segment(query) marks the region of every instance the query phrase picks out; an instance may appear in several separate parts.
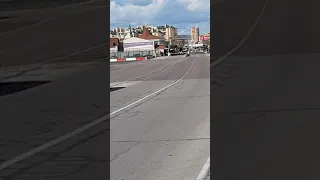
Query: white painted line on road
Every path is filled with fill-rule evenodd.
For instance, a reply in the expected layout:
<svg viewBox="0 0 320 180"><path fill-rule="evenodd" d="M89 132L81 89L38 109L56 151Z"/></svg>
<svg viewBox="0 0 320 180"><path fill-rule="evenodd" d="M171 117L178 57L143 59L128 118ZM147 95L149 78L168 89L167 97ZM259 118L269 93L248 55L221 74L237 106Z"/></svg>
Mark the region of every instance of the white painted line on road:
<svg viewBox="0 0 320 180"><path fill-rule="evenodd" d="M168 65L170 63L166 64L152 71L141 75L133 78L131 78L125 81L129 81L137 79L141 77L143 77L147 75L152 74L152 73L157 71L162 68ZM182 59L182 61L178 61L173 64L169 67L163 71L161 72L160 73L161 74L167 70L171 68L176 64L185 60L186 59ZM151 76L148 77L147 79L148 79L154 76L159 75L159 73L158 74ZM179 60L181 60L180 58ZM144 80L146 80L145 78Z"/></svg>
<svg viewBox="0 0 320 180"><path fill-rule="evenodd" d="M139 103L144 100L165 90L181 81L182 79L186 77L191 70L194 64L197 60L197 57L192 63L190 67L186 73L179 79L178 79L174 82L146 96L128 105L108 114L101 117L92 122L87 124L68 133L37 147L28 151L27 152L15 157L0 164L0 171L5 169L17 163L30 157L51 147L69 139L93 127L106 121L113 115L122 111Z"/></svg>
<svg viewBox="0 0 320 180"><path fill-rule="evenodd" d="M129 64L129 65L122 68L111 71L111 70L110 68L110 73L112 73L126 69L132 67L145 63L146 60L142 61L138 61L130 62L132 64ZM124 64L122 64L116 63L118 64L111 64L114 66L120 66ZM111 65L110 66L111 68Z"/></svg>
<svg viewBox="0 0 320 180"><path fill-rule="evenodd" d="M148 77L143 79L143 80L147 80L158 75L160 75L172 68L173 66L179 62L179 61L173 64L167 68L156 74L148 76ZM159 69L158 67L157 71ZM152 73L147 73L150 74Z"/></svg>
<svg viewBox="0 0 320 180"><path fill-rule="evenodd" d="M123 81L121 82L116 82L110 83L110 87L114 88L121 87L127 87L132 86L138 83L140 83L140 81L133 81L129 82Z"/></svg>
<svg viewBox="0 0 320 180"><path fill-rule="evenodd" d="M112 73L126 69L132 67L143 64L147 65L146 62L151 60L152 59L148 59L149 60L136 61L133 63L120 69L114 70L109 72L111 72ZM120 65L121 67L121 64L114 64L112 65L116 66ZM162 61L155 61L155 63L160 62Z"/></svg>
<svg viewBox="0 0 320 180"><path fill-rule="evenodd" d="M203 167L196 180L205 180L205 179L207 176L210 170L210 155Z"/></svg>
<svg viewBox="0 0 320 180"><path fill-rule="evenodd" d="M236 46L227 53L219 58L210 65L212 67L216 66L217 65L229 56L236 51L242 46L252 33L254 29L255 29L259 22L266 9L269 2L269 0L266 0L266 1L258 17L253 25L247 33Z"/></svg>
<svg viewBox="0 0 320 180"><path fill-rule="evenodd" d="M181 81L182 79L186 77L192 68L197 59L195 60L194 60L187 72L186 72L184 76L183 76L179 79L172 83L166 86L165 87L158 90L138 100L130 104L115 111L111 113L110 112L110 116L111 116L130 107L148 98L165 90Z"/></svg>
<svg viewBox="0 0 320 180"><path fill-rule="evenodd" d="M140 75L136 77L134 77L123 81L130 81L135 80L141 77L143 77L147 75L152 74L152 73L157 71L163 68L169 64L170 63L166 64L150 72ZM150 78L161 74L173 67L174 65L182 61L178 61L176 62L169 67L159 73L158 73L154 75L152 75L144 79L141 80L146 80L150 79ZM184 58L183 61L185 60ZM111 71L114 72L116 71Z"/></svg>

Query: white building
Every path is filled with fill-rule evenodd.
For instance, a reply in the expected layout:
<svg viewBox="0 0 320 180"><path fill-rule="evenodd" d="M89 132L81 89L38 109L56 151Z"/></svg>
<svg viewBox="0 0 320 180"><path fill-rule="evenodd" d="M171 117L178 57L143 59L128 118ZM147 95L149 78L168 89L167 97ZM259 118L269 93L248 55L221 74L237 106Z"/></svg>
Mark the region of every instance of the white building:
<svg viewBox="0 0 320 180"><path fill-rule="evenodd" d="M125 52L130 51L138 51L136 50L143 51L153 51L155 50L154 41L152 41L135 37L134 37L127 39L123 40L123 44L124 50Z"/></svg>

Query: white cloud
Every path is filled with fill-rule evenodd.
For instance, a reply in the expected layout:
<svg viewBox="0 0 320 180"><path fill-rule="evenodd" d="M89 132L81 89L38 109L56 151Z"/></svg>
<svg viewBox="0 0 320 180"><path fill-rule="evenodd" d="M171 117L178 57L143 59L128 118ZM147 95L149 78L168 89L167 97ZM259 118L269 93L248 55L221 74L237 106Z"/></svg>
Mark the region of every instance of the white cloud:
<svg viewBox="0 0 320 180"><path fill-rule="evenodd" d="M209 13L210 11L210 0L114 0L110 2L110 6L111 28L118 27L128 27L129 24L133 26L145 24L156 25L161 25L168 24L173 25L178 27L179 34L190 34L190 28L193 26L198 25L202 33L209 31L210 25L209 21L210 21Z"/></svg>
<svg viewBox="0 0 320 180"><path fill-rule="evenodd" d="M187 10L189 10L191 12L205 12L209 13L210 11L210 0L177 0L177 1L186 5Z"/></svg>

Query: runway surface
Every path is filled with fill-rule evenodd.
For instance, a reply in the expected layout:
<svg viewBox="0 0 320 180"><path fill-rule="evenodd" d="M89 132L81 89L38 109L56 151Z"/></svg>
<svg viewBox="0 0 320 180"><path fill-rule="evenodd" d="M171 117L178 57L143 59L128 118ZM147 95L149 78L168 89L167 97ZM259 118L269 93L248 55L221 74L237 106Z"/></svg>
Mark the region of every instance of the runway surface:
<svg viewBox="0 0 320 180"><path fill-rule="evenodd" d="M320 14L316 7L320 6L319 1L312 0L305 2L295 0L291 1L285 0L281 1L269 0L264 13L257 25L248 38L238 50L219 64L211 69L211 130L211 178L228 180L285 179L319 179L320 146L317 142L320 136L319 110L320 106L319 96L320 88L318 81L319 77L320 55L319 34L320 26L316 19ZM229 18L229 22L223 25L231 36L238 34L247 34L240 31L244 28L249 30L250 26L242 27L238 24L253 24L266 1L256 1L257 4L253 5L251 0L244 0L241 7L233 15L234 19ZM241 40L234 41L227 35L217 37L220 41L215 41L217 49L212 55L211 61L215 62L219 56L233 48ZM222 11L234 7L235 2L226 0L220 8L220 16L224 16ZM244 11L251 12L251 9L256 9L255 18L242 16ZM219 22L213 20L213 27L218 27ZM226 42L218 46L224 37Z"/></svg>
<svg viewBox="0 0 320 180"><path fill-rule="evenodd" d="M111 169L111 179L160 179L196 179L209 156L210 147L209 78L209 55L200 54L189 57L175 57L164 59L139 62L110 64L110 76L111 84L105 82L105 72L109 72L109 62L92 63L86 66L71 66L61 73L49 73L58 71L48 67L33 73L44 73L49 82L27 90L0 96L1 113L0 130L0 178L7 179L52 179L65 180L109 179L108 166L110 162L108 151L110 147ZM6 82L30 80L30 73L4 81ZM85 129L88 124L100 121L104 120L91 128ZM156 93L131 106L130 105L152 93ZM74 129L80 129L81 133L74 134ZM71 137L62 141L66 134ZM109 147L108 139L111 135L111 143ZM156 91L168 86L164 91ZM110 131L108 126L110 121ZM53 146L51 142L56 142ZM140 77L135 79L131 77Z"/></svg>
<svg viewBox="0 0 320 180"><path fill-rule="evenodd" d="M185 75L183 79L170 87L164 91L157 93L150 99L143 100L136 108L135 105L122 113L111 116L111 180L122 179L138 180L141 179L196 179L206 161L209 156L210 137L209 88L209 56L201 54L189 57L169 58L164 60L143 62L132 64L117 65L111 66L111 86L116 87L125 87L125 88L111 92L110 98L111 112L136 101L151 93L156 91L176 81Z"/></svg>
<svg viewBox="0 0 320 180"><path fill-rule="evenodd" d="M210 59L208 55L200 54L188 57L183 56L129 63L110 64L109 59L106 33L109 31L107 21L107 2L98 0L88 5L42 10L27 10L15 12L1 12L12 17L0 21L0 112L1 116L0 127L0 179L9 180L23 179L37 180L67 180L110 179L109 169L111 173L111 179L138 179L178 179L195 180L201 171L209 156L210 137L209 88ZM107 79L110 71L111 85ZM108 143L111 134L111 144Z"/></svg>

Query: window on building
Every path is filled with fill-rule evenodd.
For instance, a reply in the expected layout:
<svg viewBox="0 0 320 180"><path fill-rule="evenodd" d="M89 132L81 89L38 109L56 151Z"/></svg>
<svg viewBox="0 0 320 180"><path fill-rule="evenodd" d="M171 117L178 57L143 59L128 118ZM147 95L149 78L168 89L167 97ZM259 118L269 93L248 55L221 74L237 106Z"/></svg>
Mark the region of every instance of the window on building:
<svg viewBox="0 0 320 180"><path fill-rule="evenodd" d="M113 43L113 46L116 46L116 43Z"/></svg>

